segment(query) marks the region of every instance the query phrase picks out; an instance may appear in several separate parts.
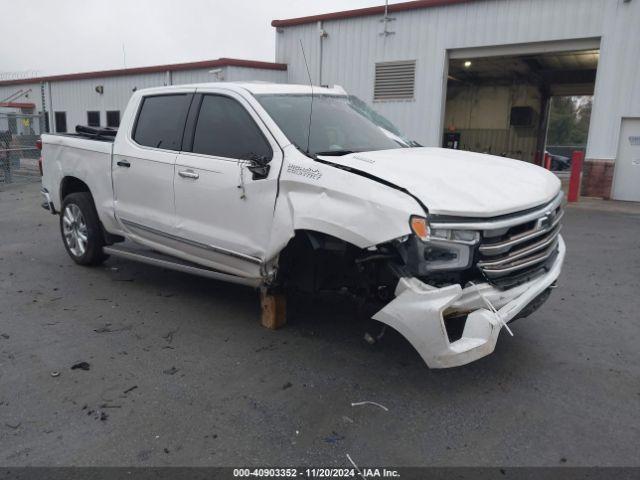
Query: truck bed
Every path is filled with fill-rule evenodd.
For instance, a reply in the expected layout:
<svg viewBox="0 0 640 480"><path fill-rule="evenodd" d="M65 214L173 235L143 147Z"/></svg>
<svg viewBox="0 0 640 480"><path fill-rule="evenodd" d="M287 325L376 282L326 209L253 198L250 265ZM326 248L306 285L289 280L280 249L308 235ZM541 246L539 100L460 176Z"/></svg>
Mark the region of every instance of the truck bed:
<svg viewBox="0 0 640 480"><path fill-rule="evenodd" d="M56 210L60 209L62 199L60 193L61 188L67 178L77 179L87 185L93 196L101 220L106 227L113 222L112 214L113 210L113 192L111 178L113 143L113 138L108 139L102 136L92 136L84 133L74 134L42 134L42 146L43 170L42 185L49 193Z"/></svg>

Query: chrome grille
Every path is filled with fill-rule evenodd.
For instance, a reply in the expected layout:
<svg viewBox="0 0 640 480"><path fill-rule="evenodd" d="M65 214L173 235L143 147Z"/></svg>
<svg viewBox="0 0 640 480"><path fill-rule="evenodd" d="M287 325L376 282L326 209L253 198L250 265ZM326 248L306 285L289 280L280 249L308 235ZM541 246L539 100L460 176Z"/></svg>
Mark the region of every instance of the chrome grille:
<svg viewBox="0 0 640 480"><path fill-rule="evenodd" d="M561 199L557 198L546 207L540 210L540 214L532 219L528 215L519 222L517 216L506 226L482 230L482 240L479 246L477 267L489 281L498 284L512 284L531 276L545 267L554 258L558 248L558 240L563 212Z"/></svg>

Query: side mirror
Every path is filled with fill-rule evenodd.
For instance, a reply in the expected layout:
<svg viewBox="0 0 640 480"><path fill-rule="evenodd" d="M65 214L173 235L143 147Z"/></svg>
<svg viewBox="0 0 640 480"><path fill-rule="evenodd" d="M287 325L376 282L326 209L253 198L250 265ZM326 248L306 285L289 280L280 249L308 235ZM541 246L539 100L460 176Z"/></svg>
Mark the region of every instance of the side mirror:
<svg viewBox="0 0 640 480"><path fill-rule="evenodd" d="M264 156L255 154L251 154L248 159L251 161L251 165L247 166L248 170L252 172L253 176L252 175L253 180L257 180L267 178L270 171L270 164L269 166L270 159Z"/></svg>

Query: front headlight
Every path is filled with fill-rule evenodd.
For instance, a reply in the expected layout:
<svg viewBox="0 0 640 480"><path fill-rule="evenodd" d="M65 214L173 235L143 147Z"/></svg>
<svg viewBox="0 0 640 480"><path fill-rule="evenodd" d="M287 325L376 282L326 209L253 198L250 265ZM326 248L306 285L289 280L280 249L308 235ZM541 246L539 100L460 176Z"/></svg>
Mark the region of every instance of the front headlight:
<svg viewBox="0 0 640 480"><path fill-rule="evenodd" d="M443 240L465 243L476 243L479 239L479 232L471 230L461 230L439 229L435 229L430 231L431 237Z"/></svg>
<svg viewBox="0 0 640 480"><path fill-rule="evenodd" d="M418 261L420 273L424 275L432 272L462 270L469 268L473 259L474 249L480 238L479 232L471 230L437 229L430 229L427 217L411 216L410 221L411 230L419 240L415 243L412 257Z"/></svg>

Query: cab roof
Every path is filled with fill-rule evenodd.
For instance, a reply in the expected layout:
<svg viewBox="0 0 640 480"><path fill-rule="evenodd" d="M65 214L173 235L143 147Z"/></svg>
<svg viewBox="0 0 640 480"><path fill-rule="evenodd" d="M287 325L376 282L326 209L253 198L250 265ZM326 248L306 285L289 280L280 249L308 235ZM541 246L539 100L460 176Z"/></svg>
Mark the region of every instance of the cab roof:
<svg viewBox="0 0 640 480"><path fill-rule="evenodd" d="M338 95L343 96L347 95L346 91L340 86L326 87L294 84L290 84L263 82L210 82L204 83L158 87L137 90L143 94L191 90L189 89L205 90L212 88L222 88L238 92L247 91L255 95L268 94L275 94L286 95L284 94L297 95L312 94L319 95Z"/></svg>

